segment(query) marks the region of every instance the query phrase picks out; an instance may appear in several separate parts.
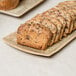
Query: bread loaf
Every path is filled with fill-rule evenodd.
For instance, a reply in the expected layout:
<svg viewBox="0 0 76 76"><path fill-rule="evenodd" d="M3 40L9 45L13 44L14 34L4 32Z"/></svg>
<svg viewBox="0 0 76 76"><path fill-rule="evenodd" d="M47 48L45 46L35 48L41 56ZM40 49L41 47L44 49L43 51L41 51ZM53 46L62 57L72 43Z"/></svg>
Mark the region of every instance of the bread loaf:
<svg viewBox="0 0 76 76"><path fill-rule="evenodd" d="M0 10L9 10L15 8L16 8L19 3L20 0L0 0Z"/></svg>
<svg viewBox="0 0 76 76"><path fill-rule="evenodd" d="M17 43L26 46L24 45L31 47L44 50L45 49L50 46L51 46L57 42L61 40L63 39L61 38L63 38L71 33L76 30L76 1L67 1L59 3L56 7L55 5L55 7L48 10L42 13L37 15L31 19L27 21L18 28L17 33Z"/></svg>

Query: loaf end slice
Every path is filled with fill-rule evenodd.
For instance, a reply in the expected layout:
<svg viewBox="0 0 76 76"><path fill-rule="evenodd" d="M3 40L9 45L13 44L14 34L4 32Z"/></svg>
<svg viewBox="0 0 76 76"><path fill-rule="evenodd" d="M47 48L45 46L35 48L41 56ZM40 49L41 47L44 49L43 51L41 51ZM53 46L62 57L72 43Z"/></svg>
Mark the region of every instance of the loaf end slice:
<svg viewBox="0 0 76 76"><path fill-rule="evenodd" d="M17 33L17 43L25 46L25 45L31 47L43 50L47 48L50 40L52 36L52 34L50 30L48 29L50 28L47 28L42 25L34 23L26 23L24 24L23 24L18 28Z"/></svg>

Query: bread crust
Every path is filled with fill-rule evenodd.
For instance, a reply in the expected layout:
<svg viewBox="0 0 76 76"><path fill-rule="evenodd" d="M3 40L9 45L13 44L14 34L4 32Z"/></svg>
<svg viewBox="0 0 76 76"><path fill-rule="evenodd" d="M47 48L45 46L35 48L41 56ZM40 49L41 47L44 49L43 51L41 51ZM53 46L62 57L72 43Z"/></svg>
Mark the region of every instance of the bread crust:
<svg viewBox="0 0 76 76"><path fill-rule="evenodd" d="M23 45L24 45L35 48L39 49L43 49L42 50L47 48L48 46L49 40L51 39L52 35L49 29L50 28L47 28L42 25L42 26L39 24L34 23L30 24L28 23L24 23L26 24L22 24L18 29L17 34L17 43Z"/></svg>
<svg viewBox="0 0 76 76"><path fill-rule="evenodd" d="M38 23L50 29L50 30L53 35L52 39L50 39L50 41L48 45L53 45L55 42L56 34L58 29L57 28L55 24L53 24L53 21L52 23L50 19L47 15L39 14L38 15L31 19L30 22ZM28 20L28 22L29 22L29 21Z"/></svg>
<svg viewBox="0 0 76 76"><path fill-rule="evenodd" d="M73 13L72 18L74 18L73 23L74 28L72 29L75 30L76 28L76 1L72 2L70 2L66 1L66 2L59 3L59 6L61 6L65 7L65 5L67 10L71 12L72 15ZM68 10L68 9L69 9L70 10Z"/></svg>
<svg viewBox="0 0 76 76"><path fill-rule="evenodd" d="M19 3L20 0L0 0L0 10L10 10L16 8Z"/></svg>
<svg viewBox="0 0 76 76"><path fill-rule="evenodd" d="M56 25L53 19L53 23L57 26L57 28L61 28L59 39L60 40L61 40L63 35L66 24L66 22L64 18L60 15L58 10L54 8L53 8L43 13L44 14L49 16L47 17L51 17L55 19L56 23ZM57 40L56 43L58 40L57 38ZM57 23L58 23L58 24L57 25ZM59 24L59 27L58 26Z"/></svg>
<svg viewBox="0 0 76 76"><path fill-rule="evenodd" d="M48 10L43 13L37 15L31 19L27 21L18 28L17 33L17 43L26 46L24 45L31 47L44 50L45 49L49 46L51 46L55 43L59 41L65 36L66 36L72 32L74 30L76 30L76 9L75 11L76 7L76 4L73 2L69 2L65 1L68 3L64 3L66 2L60 4L53 8Z"/></svg>
<svg viewBox="0 0 76 76"><path fill-rule="evenodd" d="M72 10L73 9L68 6L66 5L68 4L62 4L64 5L59 4L58 6L65 9L70 15L72 19L70 30L70 34L72 32L75 27L74 28L74 23L76 18L75 14L76 13Z"/></svg>
<svg viewBox="0 0 76 76"><path fill-rule="evenodd" d="M60 14L64 17L67 23L64 34L64 36L66 36L70 33L71 29L70 26L71 28L71 24L72 20L71 16L65 9L58 6L54 7L59 10Z"/></svg>

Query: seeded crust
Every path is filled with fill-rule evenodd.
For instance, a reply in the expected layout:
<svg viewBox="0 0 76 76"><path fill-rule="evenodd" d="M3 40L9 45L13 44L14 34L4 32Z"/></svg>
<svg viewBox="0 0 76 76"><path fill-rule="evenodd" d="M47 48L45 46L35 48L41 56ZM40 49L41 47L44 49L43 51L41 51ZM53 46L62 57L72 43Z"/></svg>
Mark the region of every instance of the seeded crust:
<svg viewBox="0 0 76 76"><path fill-rule="evenodd" d="M62 2L58 4L63 6L64 5L65 5L72 9L73 13L74 11L76 16L76 1L64 1L66 2Z"/></svg>
<svg viewBox="0 0 76 76"><path fill-rule="evenodd" d="M0 10L9 10L15 8L16 8L19 3L20 0L0 0Z"/></svg>
<svg viewBox="0 0 76 76"><path fill-rule="evenodd" d="M71 24L72 20L71 16L65 9L58 6L54 7L59 10L60 14L64 17L67 23L67 25L65 29L64 36L66 36L70 33L71 29L70 26L71 28Z"/></svg>
<svg viewBox="0 0 76 76"><path fill-rule="evenodd" d="M56 26L58 31L57 32L55 40L55 43L59 41L60 39L61 34L62 36L62 31L63 31L61 23L55 18L51 17L52 19L51 20Z"/></svg>
<svg viewBox="0 0 76 76"><path fill-rule="evenodd" d="M74 27L73 30L75 30L76 28L76 1L69 1L71 2L67 1L66 2L62 2L58 4L61 6L67 6L66 10L68 7L70 11L71 9L72 13L74 13L74 16L75 20L73 20Z"/></svg>
<svg viewBox="0 0 76 76"><path fill-rule="evenodd" d="M62 39L63 37L68 35L69 34L73 31L76 30L76 4L74 2L66 1L68 3L64 3L66 2L60 4L53 8L48 10L43 13L37 15L31 19L29 20L25 23L20 26L17 31L17 43L26 46L24 45L31 47L44 50L45 49L49 46L51 46Z"/></svg>
<svg viewBox="0 0 76 76"><path fill-rule="evenodd" d="M59 5L67 4L68 5L72 6L76 6L76 1L67 1L63 2L60 2Z"/></svg>
<svg viewBox="0 0 76 76"><path fill-rule="evenodd" d="M42 25L34 23L28 24L30 23L24 23L26 24L22 24L18 29L17 34L17 43L23 45L24 45L35 48L39 49L43 49L42 50L47 48L48 46L49 40L51 39L52 35L49 29L47 28Z"/></svg>
<svg viewBox="0 0 76 76"><path fill-rule="evenodd" d="M60 22L55 18L54 17L46 16L46 18L47 18L56 26L57 30L57 31L54 43L55 43L60 40L60 38L62 31L62 26Z"/></svg>
<svg viewBox="0 0 76 76"><path fill-rule="evenodd" d="M60 9L61 9L67 12L68 12L68 16L72 19L69 21L71 21L70 25L70 29L69 33L71 33L73 30L74 27L73 24L72 20L73 22L75 18L74 17L74 13L67 7L66 9L66 6L62 6L61 8L59 5Z"/></svg>
<svg viewBox="0 0 76 76"><path fill-rule="evenodd" d="M46 16L48 15L39 14L36 16L31 20L29 21L32 22L37 23L49 28L51 32L53 35L52 39L50 39L50 43L47 45L53 45L55 42L55 40L57 32L57 28L51 21L49 17Z"/></svg>
<svg viewBox="0 0 76 76"><path fill-rule="evenodd" d="M58 19L62 24L63 28L63 33L65 34L62 34L62 36L60 38L63 36L67 36L66 29L69 33L69 29L68 28L70 27L67 27L67 23L66 20L65 15L62 11L61 12L59 8L55 7L54 8L53 7L51 11L51 9L47 10L51 13L51 12L55 14L57 17L54 18ZM62 18L59 18L60 17Z"/></svg>
<svg viewBox="0 0 76 76"><path fill-rule="evenodd" d="M53 19L53 23L57 26L56 27L61 29L61 31L58 29L60 32L59 39L56 39L55 43L56 42L59 40L61 40L63 35L66 24L66 22L64 18L60 15L58 10L54 8L53 8L43 13L44 14L49 16L47 17L50 17L51 19L51 17L55 19L56 23L56 25Z"/></svg>
<svg viewBox="0 0 76 76"><path fill-rule="evenodd" d="M35 22L39 23L37 22L41 23L40 22L47 27L50 28L50 29L54 36L53 37L51 42L50 43L51 46L54 42L55 43L62 38L63 30L63 28L61 27L63 27L60 21L57 20L56 17L51 17L51 16L46 14L44 13L40 14L42 15L37 15L35 19L34 17L34 22ZM49 11L45 12L47 13ZM57 27L57 25L58 25L58 26ZM56 31L57 31L57 32L56 33Z"/></svg>
<svg viewBox="0 0 76 76"><path fill-rule="evenodd" d="M74 28L74 23L76 18L75 14L76 13L72 10L73 9L68 6L66 5L68 4L62 4L64 5L59 4L58 6L62 8L67 11L70 15L72 19L70 31L71 33L75 27Z"/></svg>

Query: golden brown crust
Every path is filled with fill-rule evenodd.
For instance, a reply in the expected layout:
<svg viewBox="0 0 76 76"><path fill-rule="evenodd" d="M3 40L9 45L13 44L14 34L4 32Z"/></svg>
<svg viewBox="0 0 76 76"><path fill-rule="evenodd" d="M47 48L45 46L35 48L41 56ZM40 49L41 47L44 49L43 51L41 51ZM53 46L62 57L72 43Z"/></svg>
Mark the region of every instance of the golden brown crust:
<svg viewBox="0 0 76 76"><path fill-rule="evenodd" d="M19 3L20 0L0 0L0 10L10 10L16 8Z"/></svg>
<svg viewBox="0 0 76 76"><path fill-rule="evenodd" d="M38 23L46 27L48 27L53 35L52 39L50 39L50 41L48 45L53 45L55 43L55 39L57 31L57 28L55 24L53 24L53 21L52 23L49 17L49 16L41 14L39 14L27 22L31 22Z"/></svg>
<svg viewBox="0 0 76 76"><path fill-rule="evenodd" d="M22 25L18 28L17 35L17 43L24 45L28 45L27 46L39 49L43 49L42 50L47 48L48 46L49 40L51 39L52 35L49 29L45 27L42 25L42 26L39 24L34 23L30 24L28 23L26 23Z"/></svg>
<svg viewBox="0 0 76 76"><path fill-rule="evenodd" d="M72 20L71 15L63 8L58 6L54 7L59 10L60 14L65 18L67 24L66 25L65 29L64 36L67 36L70 32L71 34L71 24Z"/></svg>
<svg viewBox="0 0 76 76"><path fill-rule="evenodd" d="M71 26L73 23L74 28L72 29L75 30L76 28L76 1L67 1L65 2L59 3L60 8L61 7L65 7L68 12L69 13L70 13L73 20L72 21Z"/></svg>
<svg viewBox="0 0 76 76"><path fill-rule="evenodd" d="M63 38L63 37L68 35L69 34L74 30L76 29L76 9L75 11L76 7L76 4L73 2L69 2L65 1L69 4L64 3L66 2L60 4L57 6L53 8L48 10L43 13L37 15L31 19L29 20L25 23L20 26L17 31L17 43L22 44L20 45L25 45L31 47L39 49L46 49L47 47L52 45Z"/></svg>
<svg viewBox="0 0 76 76"><path fill-rule="evenodd" d="M50 21L54 23L52 24L55 24L57 28L58 32L57 30L57 36L55 40L56 43L57 41L62 39L63 34L66 22L64 18L60 15L58 10L54 8L51 9L43 13L44 15L48 15L46 16L51 19Z"/></svg>

